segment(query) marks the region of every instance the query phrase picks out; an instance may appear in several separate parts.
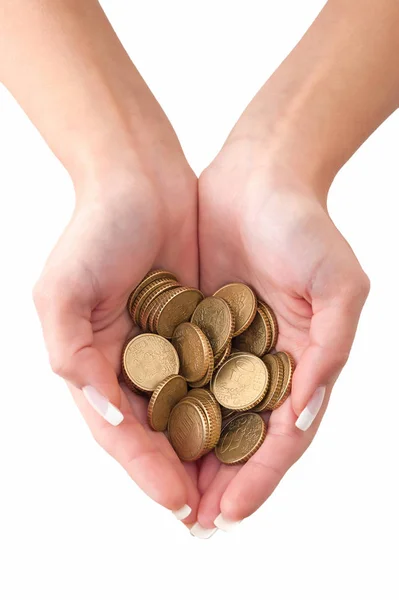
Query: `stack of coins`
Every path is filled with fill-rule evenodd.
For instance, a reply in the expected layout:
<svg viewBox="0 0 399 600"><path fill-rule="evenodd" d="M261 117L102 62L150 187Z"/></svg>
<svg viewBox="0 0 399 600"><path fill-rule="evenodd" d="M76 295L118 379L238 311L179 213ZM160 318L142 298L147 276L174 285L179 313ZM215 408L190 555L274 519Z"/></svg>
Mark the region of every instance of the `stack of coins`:
<svg viewBox="0 0 399 600"><path fill-rule="evenodd" d="M127 384L135 393L149 394L148 421L154 431L166 431L170 441L178 456L185 461L193 461L214 449L218 459L225 464L239 464L247 461L263 443L266 435L266 424L260 413L276 410L290 394L292 378L295 366L292 356L287 352L274 352L278 337L278 322L272 309L264 302L258 299L250 287L242 283L233 283L226 285L206 299L199 290L180 285L175 275L162 269L149 272L131 294L128 301L128 309L134 323L145 332L128 341L123 351L122 370Z"/></svg>

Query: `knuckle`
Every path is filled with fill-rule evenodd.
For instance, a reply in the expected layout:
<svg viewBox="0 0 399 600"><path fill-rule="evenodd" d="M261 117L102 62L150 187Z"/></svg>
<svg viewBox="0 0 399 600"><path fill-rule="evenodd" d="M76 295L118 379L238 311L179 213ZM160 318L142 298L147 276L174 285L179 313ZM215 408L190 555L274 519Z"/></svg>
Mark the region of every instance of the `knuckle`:
<svg viewBox="0 0 399 600"><path fill-rule="evenodd" d="M342 297L348 306L352 305L354 303L359 303L363 305L369 293L370 289L370 281L367 275L361 270L358 273L351 277L347 285L343 286L341 290Z"/></svg>
<svg viewBox="0 0 399 600"><path fill-rule="evenodd" d="M67 358L63 352L59 351L52 351L49 355L49 360L52 371L56 374L65 379L69 378L70 371L68 363L69 362Z"/></svg>
<svg viewBox="0 0 399 600"><path fill-rule="evenodd" d="M32 292L33 301L35 306L38 313L42 312L43 309L47 301L47 296L46 287L41 278L34 286Z"/></svg>
<svg viewBox="0 0 399 600"><path fill-rule="evenodd" d="M108 453L108 454L112 456L112 447L109 441L109 437L107 434L107 429L104 427L97 427L91 429L92 438L96 443L99 446Z"/></svg>
<svg viewBox="0 0 399 600"><path fill-rule="evenodd" d="M371 285L370 279L364 271L363 270L359 279L359 288L364 301L366 300L369 294Z"/></svg>
<svg viewBox="0 0 399 600"><path fill-rule="evenodd" d="M335 354L331 361L331 368L333 372L339 372L343 369L347 362L350 354L350 351L340 350L335 353Z"/></svg>

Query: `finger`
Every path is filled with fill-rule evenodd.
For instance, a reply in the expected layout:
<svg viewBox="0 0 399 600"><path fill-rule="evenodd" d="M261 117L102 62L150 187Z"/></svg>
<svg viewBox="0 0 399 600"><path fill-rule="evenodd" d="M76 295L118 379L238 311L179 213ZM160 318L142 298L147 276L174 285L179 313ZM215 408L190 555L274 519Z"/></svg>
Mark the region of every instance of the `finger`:
<svg viewBox="0 0 399 600"><path fill-rule="evenodd" d="M310 426L321 407L325 396L326 387L334 382L347 361L356 331L361 312L369 291L369 282L357 262L353 265L337 269L341 276L332 276L333 283L326 280L331 274L324 270L323 274L317 277L310 291L312 299L312 308L313 312L309 335L309 344L301 356L293 377L292 392L292 405L295 413L298 417L297 426L304 431Z"/></svg>
<svg viewBox="0 0 399 600"><path fill-rule="evenodd" d="M145 422L140 421L142 410L140 403L146 400L134 396L135 406L137 401L137 416L131 409L131 405L124 391L121 389L122 407L125 417L124 421L117 427L113 427L90 409L79 389L69 386L78 407L86 421L94 438L113 458L117 460L139 487L152 499L166 508L174 512L178 518L186 523L191 523L195 520L199 499L199 495L194 484L163 434L149 429Z"/></svg>
<svg viewBox="0 0 399 600"><path fill-rule="evenodd" d="M200 504L198 515L199 520L209 523L213 522L222 529L229 530L243 519L255 512L269 497L287 471L300 457L309 445L315 434L325 409L321 411L312 426L306 433L295 427L296 416L289 399L270 417L266 438L262 446L247 463L229 474L227 466L214 481L209 491L208 497L204 496Z"/></svg>
<svg viewBox="0 0 399 600"><path fill-rule="evenodd" d="M211 452L202 458L201 463L199 470L198 483L198 488L202 496L206 492L215 478L220 469L221 465L220 461L218 460L213 452Z"/></svg>
<svg viewBox="0 0 399 600"><path fill-rule="evenodd" d="M118 425L123 419L123 414L119 409L121 402L120 389L115 371L111 363L99 349L93 346L93 328L91 320L92 311L96 303L95 292L88 277L77 269L75 273L65 271L57 276L43 278L35 288L34 297L40 319L52 369L56 373L84 392L87 402L107 421L113 425Z"/></svg>

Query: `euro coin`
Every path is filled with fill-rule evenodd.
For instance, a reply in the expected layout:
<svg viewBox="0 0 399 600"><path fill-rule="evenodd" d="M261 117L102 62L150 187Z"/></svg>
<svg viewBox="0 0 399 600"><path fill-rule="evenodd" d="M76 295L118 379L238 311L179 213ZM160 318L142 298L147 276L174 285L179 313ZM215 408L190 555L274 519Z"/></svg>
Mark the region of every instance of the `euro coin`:
<svg viewBox="0 0 399 600"><path fill-rule="evenodd" d="M222 463L231 465L244 463L250 459L261 446L266 436L266 425L261 416L255 413L246 413L234 417L225 425L222 431L219 442L215 449L216 456Z"/></svg>
<svg viewBox="0 0 399 600"><path fill-rule="evenodd" d="M122 360L125 373L134 386L140 390L146 392L152 392L167 377L171 375L177 375L179 372L179 359L176 351L172 344L167 340L157 335L151 334L142 334L133 338L125 347Z"/></svg>

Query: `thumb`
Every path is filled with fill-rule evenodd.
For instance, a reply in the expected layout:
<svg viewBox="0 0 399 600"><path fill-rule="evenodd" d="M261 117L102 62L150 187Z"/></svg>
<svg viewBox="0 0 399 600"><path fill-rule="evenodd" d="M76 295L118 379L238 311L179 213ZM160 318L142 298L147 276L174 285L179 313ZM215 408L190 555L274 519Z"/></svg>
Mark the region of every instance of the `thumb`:
<svg viewBox="0 0 399 600"><path fill-rule="evenodd" d="M291 397L293 410L298 417L295 425L304 432L311 426L323 403L327 386L331 387L348 359L356 331L361 312L369 291L369 281L351 250L347 245L342 257L346 259L337 263L337 248L334 249L334 260L325 262L315 277L310 291L313 311L309 335L309 344L303 353L294 374Z"/></svg>
<svg viewBox="0 0 399 600"><path fill-rule="evenodd" d="M52 370L82 391L90 404L106 421L116 426L124 419L123 414L119 409L121 402L121 394L116 373L108 359L93 344L93 329L91 321L91 314L95 301L93 288L86 278L77 276L78 268L73 274L65 272L54 275L55 268L46 273L42 277L34 288L34 300L41 323Z"/></svg>

